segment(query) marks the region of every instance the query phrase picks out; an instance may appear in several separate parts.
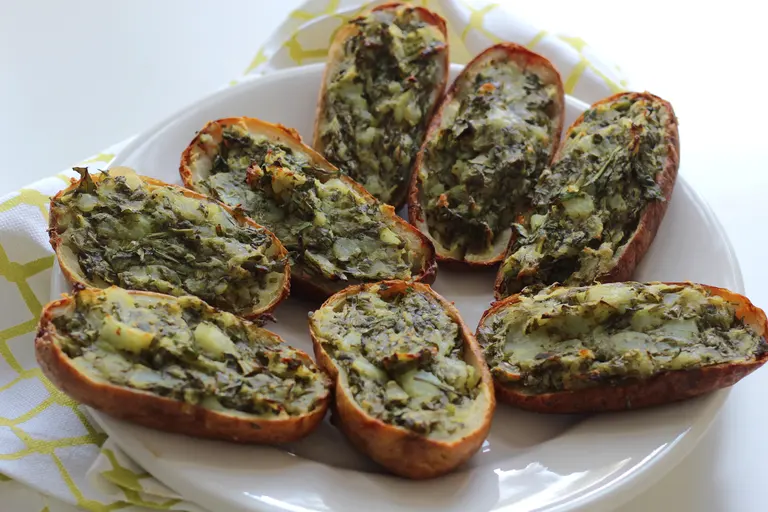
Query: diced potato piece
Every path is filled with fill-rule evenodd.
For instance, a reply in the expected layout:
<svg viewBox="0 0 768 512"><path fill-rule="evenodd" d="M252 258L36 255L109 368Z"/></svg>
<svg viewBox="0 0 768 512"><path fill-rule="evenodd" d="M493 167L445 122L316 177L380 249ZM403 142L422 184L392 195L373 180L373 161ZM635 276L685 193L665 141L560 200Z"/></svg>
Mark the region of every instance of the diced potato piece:
<svg viewBox="0 0 768 512"><path fill-rule="evenodd" d="M117 349L137 353L149 347L154 337L154 333L144 331L130 326L119 321L110 315L105 315L104 320L99 333L101 338Z"/></svg>
<svg viewBox="0 0 768 512"><path fill-rule="evenodd" d="M194 337L197 344L202 350L215 357L219 357L226 353L237 354L237 350L231 339L214 324L207 322L202 322L195 328Z"/></svg>

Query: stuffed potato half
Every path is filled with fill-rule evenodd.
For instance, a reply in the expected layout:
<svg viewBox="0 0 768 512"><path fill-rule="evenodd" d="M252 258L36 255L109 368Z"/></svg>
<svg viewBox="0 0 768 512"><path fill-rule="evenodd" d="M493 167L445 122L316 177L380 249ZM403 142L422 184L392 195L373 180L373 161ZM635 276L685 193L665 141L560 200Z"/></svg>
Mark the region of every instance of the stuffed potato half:
<svg viewBox="0 0 768 512"><path fill-rule="evenodd" d="M397 215L392 207L378 201L359 184L343 174L302 142L297 132L279 125L244 117L223 119L208 123L188 146L182 157L180 172L186 186L207 194L232 206L239 205L256 221L272 230L288 250L292 260L292 287L299 294L323 299L352 284L390 279L400 279L433 282L436 270L433 245L422 233Z"/></svg>
<svg viewBox="0 0 768 512"><path fill-rule="evenodd" d="M433 240L439 261L466 266L486 266L499 263L512 235L512 225L529 212L534 185L544 168L549 165L559 142L564 120L565 105L563 87L559 74L547 59L513 43L500 43L486 49L467 65L448 90L429 126L424 142L416 160L408 201L410 221Z"/></svg>
<svg viewBox="0 0 768 512"><path fill-rule="evenodd" d="M344 25L335 33L330 49L319 95L315 122L313 146L331 162L363 186L377 199L398 208L405 202L413 165L431 117L444 92L448 77L449 63L446 23L441 17L426 8L398 2L392 2L374 7Z"/></svg>
<svg viewBox="0 0 768 512"><path fill-rule="evenodd" d="M534 294L515 295L495 304L483 315L476 334L491 370L499 400L533 411L555 413L601 412L633 409L682 400L732 385L765 363L768 358L768 345L765 338L768 325L764 312L742 296L722 288L688 283L642 283L626 282L577 287L551 287Z"/></svg>
<svg viewBox="0 0 768 512"><path fill-rule="evenodd" d="M649 248L666 212L677 177L679 162L679 139L677 118L670 103L650 93L625 92L616 94L593 104L568 129L550 167L541 173L532 195L533 211L523 224L516 227L497 277L496 298L502 298L517 293L527 286L539 288L557 283L569 286L582 286L595 282L619 282L631 279L635 269Z"/></svg>
<svg viewBox="0 0 768 512"><path fill-rule="evenodd" d="M276 444L296 440L310 433L324 417L330 400L330 381L308 355L283 343L278 336L230 313L219 311L193 296L174 297L149 292L129 291L112 287L103 290L85 289L48 304L43 310L35 342L36 357L46 377L71 398L117 418L155 429L187 435L235 442Z"/></svg>
<svg viewBox="0 0 768 512"><path fill-rule="evenodd" d="M454 307L425 284L400 281L386 281L380 283L352 286L328 299L320 309L310 314L310 329L317 362L335 381L335 422L356 447L395 474L415 479L430 478L449 472L470 458L478 449L487 435L495 406L492 382L476 341Z"/></svg>
<svg viewBox="0 0 768 512"><path fill-rule="evenodd" d="M274 309L289 294L290 270L286 251L275 235L243 214L195 192L139 175L129 168L116 168L92 176L81 168L82 178L51 198L49 239L65 276L72 284L101 288L115 285L128 289L145 290L177 296L195 295L216 307L250 318L255 318Z"/></svg>

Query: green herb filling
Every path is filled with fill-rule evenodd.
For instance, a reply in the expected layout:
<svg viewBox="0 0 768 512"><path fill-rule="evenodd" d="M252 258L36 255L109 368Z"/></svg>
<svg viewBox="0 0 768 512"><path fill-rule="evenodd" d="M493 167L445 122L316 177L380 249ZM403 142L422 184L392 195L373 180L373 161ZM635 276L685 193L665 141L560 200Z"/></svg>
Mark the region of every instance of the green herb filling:
<svg viewBox="0 0 768 512"><path fill-rule="evenodd" d="M615 283L586 287L545 289L533 296L521 295L520 302L509 305L483 321L478 330L478 337L493 375L507 386L536 393L581 389L621 382L627 379L647 379L666 371L687 370L724 363L737 363L753 360L768 351L766 340L736 316L734 306L721 297L712 295L700 286L629 283Z"/></svg>
<svg viewBox="0 0 768 512"><path fill-rule="evenodd" d="M301 415L312 411L327 394L327 379L307 356L284 344L274 335L229 313L216 311L192 296L162 299L130 294L118 287L101 291L87 291L76 294L72 310L53 318L59 336L57 342L74 365L91 377L116 385L142 391L231 414L241 412L270 419Z"/></svg>
<svg viewBox="0 0 768 512"><path fill-rule="evenodd" d="M481 420L480 375L463 359L464 347L459 327L435 298L407 287L403 292L388 294L384 285L347 297L335 307L325 307L311 314L312 327L320 337L322 345L346 377L354 399L369 414L385 422L431 437L445 438L457 435Z"/></svg>
<svg viewBox="0 0 768 512"><path fill-rule="evenodd" d="M533 199L535 212L525 226L517 225L519 235L510 250L501 270L503 277L502 295L510 295L529 285L547 285L557 282L570 286L589 284L612 269L623 248L637 229L640 218L649 203L665 200L656 181L668 156L666 126L672 113L661 103L642 96L622 96L613 101L593 107L584 114L584 122L571 131L563 146L558 161L542 173L535 189Z"/></svg>
<svg viewBox="0 0 768 512"><path fill-rule="evenodd" d="M442 32L420 19L418 10L408 5L395 9L379 10L351 21L359 31L345 42L342 59L327 85L324 110L321 114L319 132L325 157L361 184L373 195L385 203L394 203L403 200L415 156L423 140L430 113L438 100L436 90L444 78L446 42Z"/></svg>

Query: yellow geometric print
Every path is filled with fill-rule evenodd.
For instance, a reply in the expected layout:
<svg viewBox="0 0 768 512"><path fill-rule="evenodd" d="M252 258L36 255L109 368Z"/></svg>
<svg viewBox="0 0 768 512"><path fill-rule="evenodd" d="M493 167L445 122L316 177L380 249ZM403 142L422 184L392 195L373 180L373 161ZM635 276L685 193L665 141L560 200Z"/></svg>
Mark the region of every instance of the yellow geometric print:
<svg viewBox="0 0 768 512"><path fill-rule="evenodd" d="M289 14L289 18L294 18L306 22L324 16L334 16L339 5L339 0L330 0L324 9L318 13L314 13L299 9L294 10Z"/></svg>
<svg viewBox="0 0 768 512"><path fill-rule="evenodd" d="M485 17L488 13L498 7L499 5L495 3L489 4L481 8L476 9L466 2L462 2L466 8L470 10L471 14L468 23L461 34L461 38L462 42L466 42L466 38L470 30L474 29L490 40L494 44L500 43L503 40L491 33L484 27Z"/></svg>
<svg viewBox="0 0 768 512"><path fill-rule="evenodd" d="M0 426L7 427L25 445L24 449L8 454L0 454L0 461L17 460L32 454L49 455L56 464L63 479L76 499L79 506L95 512L102 511L106 512L126 506L105 506L100 503L85 499L74 483L55 452L56 449L86 445L101 445L107 437L103 434L96 432L79 409L79 404L53 386L43 375L39 368L24 369L12 352L8 344L9 340L35 331L42 306L27 280L52 267L53 256L46 256L22 264L10 260L5 249L0 244L0 276L17 287L22 300L31 314L32 318L14 326L0 331L0 356L17 374L15 379L1 387L0 391L4 391L27 379L35 379L41 381L49 395L38 404L14 419L0 417ZM35 439L17 426L36 416L53 404L69 408L80 421L87 433L84 435L52 440ZM19 194L0 204L0 213L8 211L15 207L23 204L37 207L47 224L48 213L47 208L50 199L47 195L32 189L22 189ZM102 161L105 154L100 155L95 161Z"/></svg>
<svg viewBox="0 0 768 512"><path fill-rule="evenodd" d="M101 453L106 457L113 469L101 473L102 476L114 484L120 487L126 498L131 504L148 507L156 509L165 510L182 501L178 499L169 499L159 502L143 500L140 493L144 490L139 480L153 477L148 473L144 473L138 474L125 467L121 466L112 450L106 449L102 449Z"/></svg>
<svg viewBox="0 0 768 512"><path fill-rule="evenodd" d="M252 60L244 72L245 75L249 73L258 66L268 60L264 53L264 49L262 47L256 55Z"/></svg>
<svg viewBox="0 0 768 512"><path fill-rule="evenodd" d="M289 50L289 54L292 60L296 61L298 65L302 65L303 62L308 59L318 59L326 56L328 52L328 48L305 50L298 41L298 34L295 34L283 45Z"/></svg>
<svg viewBox="0 0 768 512"><path fill-rule="evenodd" d="M139 480L152 476L146 472L138 474L120 465L113 451L108 449L102 449L102 453L107 457L113 469L102 473L104 477L112 482L133 490L143 490Z"/></svg>
<svg viewBox="0 0 768 512"><path fill-rule="evenodd" d="M38 191L33 189L21 189L18 195L0 204L0 213L7 211L21 204L25 204L35 206L39 208L46 221L48 216L48 205L50 200L49 196L45 195Z"/></svg>
<svg viewBox="0 0 768 512"><path fill-rule="evenodd" d="M534 47L545 37L550 33L546 30L540 30L534 37L530 42L526 44L527 49L531 49Z"/></svg>
<svg viewBox="0 0 768 512"><path fill-rule="evenodd" d="M589 65L588 61L582 57L580 61L576 65L570 73L563 84L565 94L572 94L576 86L584 71Z"/></svg>
<svg viewBox="0 0 768 512"><path fill-rule="evenodd" d="M56 454L52 454L52 459L58 468L67 487L76 499L76 504L80 507L93 512L110 512L131 506L125 502L117 502L107 505L94 500L86 499L69 474L60 459Z"/></svg>
<svg viewBox="0 0 768 512"><path fill-rule="evenodd" d="M115 155L111 153L106 153L102 152L90 158L79 163L78 165L85 165L90 163L99 162L109 162L114 159Z"/></svg>
<svg viewBox="0 0 768 512"><path fill-rule="evenodd" d="M564 85L565 94L572 94L575 88L584 71L588 68L605 82L606 86L614 93L620 92L624 89L617 84L600 71L600 69L589 61L584 54L583 49L588 45L584 40L578 37L572 37L560 35L557 37L570 46L580 54L580 60L576 65L566 79Z"/></svg>

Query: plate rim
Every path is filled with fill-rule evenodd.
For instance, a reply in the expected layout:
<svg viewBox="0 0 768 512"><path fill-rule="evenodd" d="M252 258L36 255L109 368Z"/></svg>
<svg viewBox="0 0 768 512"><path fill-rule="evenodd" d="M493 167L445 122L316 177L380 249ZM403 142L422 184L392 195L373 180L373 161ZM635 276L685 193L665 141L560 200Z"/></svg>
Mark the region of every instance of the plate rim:
<svg viewBox="0 0 768 512"><path fill-rule="evenodd" d="M609 510L628 502L650 487L688 456L709 429L721 410L731 388L716 391L704 399L708 401L686 431L618 476L565 502L548 506L545 510L555 512L569 512L589 506L591 510ZM242 90L253 86L296 76L301 76L315 69L324 67L323 62L277 70L261 75L252 75L240 80L237 84L215 90L177 110L136 135L128 144L117 152L109 167L123 165L127 158L180 116L188 111L217 103L231 96L242 95ZM677 187L682 185L693 198L701 213L715 228L723 244L730 267L735 291L743 294L745 289L741 268L730 238L706 200L679 173ZM151 466L156 468L163 463L137 439L127 440L116 434L109 423L116 420L88 407L89 411L96 422L121 448L129 448L130 456L147 469ZM284 511L288 509L277 503L270 504L260 500L251 500L252 506L247 510ZM181 483L172 475L165 474L161 477L153 472L153 476L172 489L190 486ZM224 500L232 509L245 510L240 502L226 498L229 494L219 494L216 500L220 505ZM497 511L509 510L512 504L491 509ZM198 503L214 503L206 499L202 500L196 499ZM588 107L587 103L573 97L577 101ZM451 68L464 66L452 63ZM338 468L332 469L344 471L357 471ZM294 510L309 510L299 507Z"/></svg>

